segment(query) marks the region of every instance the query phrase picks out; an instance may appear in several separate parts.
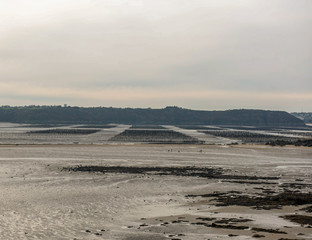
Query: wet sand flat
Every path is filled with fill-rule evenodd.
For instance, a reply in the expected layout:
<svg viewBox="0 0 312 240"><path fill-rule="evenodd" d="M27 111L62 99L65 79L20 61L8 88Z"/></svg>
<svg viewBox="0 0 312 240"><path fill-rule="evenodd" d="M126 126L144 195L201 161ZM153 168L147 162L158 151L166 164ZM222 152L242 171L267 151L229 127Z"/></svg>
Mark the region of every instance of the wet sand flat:
<svg viewBox="0 0 312 240"><path fill-rule="evenodd" d="M231 146L132 144L101 145L0 145L0 189L1 193L0 204L0 239L259 239L312 239L311 224L301 224L280 217L293 214L311 216L311 213L300 209L310 206L312 203L293 206L281 206L268 209L256 209L252 206L218 206L217 197L202 197L206 194L225 193L234 196L246 196L265 197L289 191L304 193L311 193L312 148L298 147L279 147L240 145ZM197 170L208 168L214 170L216 174L211 176L190 173L176 174L175 169L190 171L187 167ZM88 171L70 171L80 166L97 166L118 169L114 172ZM124 170L134 169L145 169L145 172L128 172ZM155 167L163 171L170 168L172 172L161 172L153 171Z"/></svg>

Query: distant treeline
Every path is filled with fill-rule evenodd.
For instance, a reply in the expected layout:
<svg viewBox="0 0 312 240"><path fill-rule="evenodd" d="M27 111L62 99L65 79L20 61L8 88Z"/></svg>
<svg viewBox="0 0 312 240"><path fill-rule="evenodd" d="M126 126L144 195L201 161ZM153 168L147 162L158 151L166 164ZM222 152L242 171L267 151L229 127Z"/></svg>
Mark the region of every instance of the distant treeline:
<svg viewBox="0 0 312 240"><path fill-rule="evenodd" d="M286 112L280 111L250 110L205 111L201 111L185 109L177 107L167 107L163 109L155 109L147 108L147 109L133 108L92 107L92 108L61 106L30 106L18 107L2 106L0 109L0 122L32 123L80 123L95 124L112 123L135 124L181 124L216 125L242 125L265 126L304 126L303 121Z"/></svg>
<svg viewBox="0 0 312 240"><path fill-rule="evenodd" d="M312 125L312 112L293 112L295 113L290 113L295 116L296 116L296 117L301 119L306 123L311 123Z"/></svg>

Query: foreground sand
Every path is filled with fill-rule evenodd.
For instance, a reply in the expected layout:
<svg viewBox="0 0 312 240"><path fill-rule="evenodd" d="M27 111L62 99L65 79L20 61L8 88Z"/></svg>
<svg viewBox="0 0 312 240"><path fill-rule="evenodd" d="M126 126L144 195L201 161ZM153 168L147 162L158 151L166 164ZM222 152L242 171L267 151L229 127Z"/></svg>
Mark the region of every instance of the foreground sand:
<svg viewBox="0 0 312 240"><path fill-rule="evenodd" d="M280 209L256 210L249 207L237 206L216 207L211 198L193 197L186 197L186 195L198 195L219 192L238 191L246 193L262 193L263 189L280 192L284 183L301 183L301 192L311 192L312 149L291 147L239 146L175 145L147 145L134 144L130 145L62 145L0 146L0 239L199 239L255 239L256 234L263 235L262 239L312 239L312 228L283 219L278 216L294 213L312 215L300 210L303 206L287 206ZM76 172L62 170L67 167L74 167L78 165L123 166L191 166L221 168L229 174L269 177L278 177L279 179L267 184L262 181L252 183L185 176L163 176L147 174ZM237 226L249 226L244 230L209 227L199 224L201 218L214 218L214 221L231 219L248 219L253 221L231 224ZM283 231L287 234L250 231L252 227Z"/></svg>

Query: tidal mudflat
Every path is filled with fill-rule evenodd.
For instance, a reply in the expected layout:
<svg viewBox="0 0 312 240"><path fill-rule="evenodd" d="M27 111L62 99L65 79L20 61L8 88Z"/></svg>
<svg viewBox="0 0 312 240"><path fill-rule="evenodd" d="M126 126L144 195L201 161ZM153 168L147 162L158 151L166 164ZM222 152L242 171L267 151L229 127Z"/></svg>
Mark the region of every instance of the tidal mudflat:
<svg viewBox="0 0 312 240"><path fill-rule="evenodd" d="M120 144L26 145L0 145L0 213L0 239L167 239L270 239L312 239L311 207L312 177L312 148L291 146L277 147L254 145L216 145L194 144L138 144Z"/></svg>

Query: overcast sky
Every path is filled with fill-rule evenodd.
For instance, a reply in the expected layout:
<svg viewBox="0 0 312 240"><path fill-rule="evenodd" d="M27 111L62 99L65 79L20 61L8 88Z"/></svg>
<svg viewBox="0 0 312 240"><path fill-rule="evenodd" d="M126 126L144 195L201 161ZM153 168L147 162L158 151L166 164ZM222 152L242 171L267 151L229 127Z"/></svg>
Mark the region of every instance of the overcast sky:
<svg viewBox="0 0 312 240"><path fill-rule="evenodd" d="M65 104L76 106L151 107L160 108L170 105L175 105L187 108L211 110L241 108L273 109L291 111L312 111L312 0L306 0L128 0L14 0L4 1L0 0L0 105L52 105Z"/></svg>

